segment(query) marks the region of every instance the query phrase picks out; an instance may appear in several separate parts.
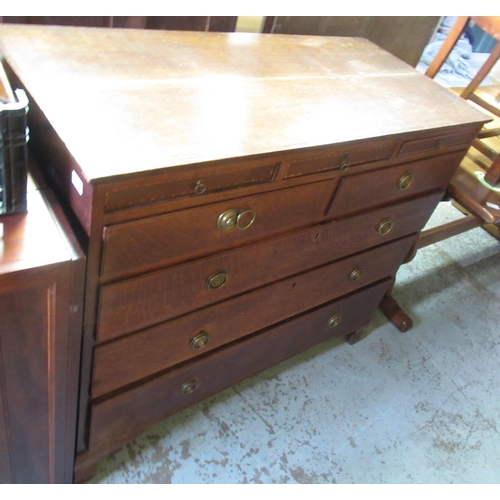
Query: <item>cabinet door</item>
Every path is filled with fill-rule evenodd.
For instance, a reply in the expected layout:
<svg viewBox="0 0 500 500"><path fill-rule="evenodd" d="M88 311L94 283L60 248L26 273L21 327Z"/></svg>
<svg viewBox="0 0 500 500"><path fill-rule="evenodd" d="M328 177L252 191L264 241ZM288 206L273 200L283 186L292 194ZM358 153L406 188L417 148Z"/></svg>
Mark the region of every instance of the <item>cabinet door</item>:
<svg viewBox="0 0 500 500"><path fill-rule="evenodd" d="M79 352L81 304L73 291L79 289L76 285L83 275L83 260L66 262L0 275L0 483L71 483L73 476Z"/></svg>

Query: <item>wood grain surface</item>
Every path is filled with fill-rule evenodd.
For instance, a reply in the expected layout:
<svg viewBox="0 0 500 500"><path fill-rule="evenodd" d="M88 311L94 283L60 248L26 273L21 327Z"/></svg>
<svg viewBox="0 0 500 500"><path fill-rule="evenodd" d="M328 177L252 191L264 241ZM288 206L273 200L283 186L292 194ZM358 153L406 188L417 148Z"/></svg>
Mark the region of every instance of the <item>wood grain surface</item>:
<svg viewBox="0 0 500 500"><path fill-rule="evenodd" d="M271 34L176 32L90 28L1 25L0 30L0 52L20 79L75 158L89 181L179 165L331 144L484 120L483 115L439 85L365 39Z"/></svg>

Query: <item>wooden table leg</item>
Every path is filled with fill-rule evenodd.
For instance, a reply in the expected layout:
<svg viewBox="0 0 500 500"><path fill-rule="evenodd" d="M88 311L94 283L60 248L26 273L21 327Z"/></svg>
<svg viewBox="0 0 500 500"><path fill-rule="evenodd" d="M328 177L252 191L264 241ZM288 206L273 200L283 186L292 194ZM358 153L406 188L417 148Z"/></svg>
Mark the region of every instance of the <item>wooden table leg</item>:
<svg viewBox="0 0 500 500"><path fill-rule="evenodd" d="M345 338L345 340L348 344L353 345L360 341L362 339L364 331L363 330L359 330L348 334Z"/></svg>
<svg viewBox="0 0 500 500"><path fill-rule="evenodd" d="M412 320L401 308L397 302L392 296L392 288L386 294L382 300L379 306L384 315L398 328L401 332L405 332L412 328L413 324Z"/></svg>

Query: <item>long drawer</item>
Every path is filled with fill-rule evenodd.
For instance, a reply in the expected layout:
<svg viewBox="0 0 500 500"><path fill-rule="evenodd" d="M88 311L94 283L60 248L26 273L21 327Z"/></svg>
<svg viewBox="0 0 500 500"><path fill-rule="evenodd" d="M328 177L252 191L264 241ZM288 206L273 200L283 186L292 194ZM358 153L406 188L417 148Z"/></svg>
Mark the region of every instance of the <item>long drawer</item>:
<svg viewBox="0 0 500 500"><path fill-rule="evenodd" d="M358 174L342 177L328 214L333 217L345 216L359 211L404 199L408 197L416 196L432 189L445 189L453 173L458 166L466 150L418 161Z"/></svg>
<svg viewBox="0 0 500 500"><path fill-rule="evenodd" d="M362 328L368 323L373 312L391 282L387 280L374 286L321 307L307 314L219 350L121 394L97 404L93 404L91 410L90 449L113 449L133 438L152 424L215 393L335 335L345 335ZM341 315L342 319L333 329L331 318Z"/></svg>
<svg viewBox="0 0 500 500"><path fill-rule="evenodd" d="M100 302L100 312L97 341L102 341L133 332L184 314L286 277L420 230L425 224L444 192L440 191L427 196L346 219L324 224L275 240L227 252L208 258L101 287ZM225 281L214 282L218 278Z"/></svg>
<svg viewBox="0 0 500 500"><path fill-rule="evenodd" d="M416 236L410 236L345 259L341 260L238 297L162 325L95 348L95 364L92 396L97 397L225 344L306 311L336 298L393 275L407 254Z"/></svg>
<svg viewBox="0 0 500 500"><path fill-rule="evenodd" d="M186 210L118 224L105 227L101 276L103 280L115 279L124 275L159 267L201 256L289 231L295 228L306 227L323 219L338 180L331 180L297 187Z"/></svg>

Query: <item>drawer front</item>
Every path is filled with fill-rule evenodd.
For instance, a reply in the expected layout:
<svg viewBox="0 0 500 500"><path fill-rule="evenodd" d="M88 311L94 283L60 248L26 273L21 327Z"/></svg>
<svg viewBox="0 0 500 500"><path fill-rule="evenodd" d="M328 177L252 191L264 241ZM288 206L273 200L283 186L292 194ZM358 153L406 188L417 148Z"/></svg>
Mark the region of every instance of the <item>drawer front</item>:
<svg viewBox="0 0 500 500"><path fill-rule="evenodd" d="M392 275L405 258L416 236L410 236L366 252L288 279L145 331L134 334L96 348L93 393L95 397L150 375L286 319Z"/></svg>
<svg viewBox="0 0 500 500"><path fill-rule="evenodd" d="M238 165L214 166L207 168L198 168L195 176L191 171L180 173L173 173L159 178L155 178L149 183L145 182L129 181L121 183L119 187L110 190L106 193L105 202L105 208L108 212L138 205L142 205L189 196L200 196L206 194L273 181L279 166L278 162L268 162L246 162Z"/></svg>
<svg viewBox="0 0 500 500"><path fill-rule="evenodd" d="M114 225L106 227L104 235L102 278L106 280L190 259L281 233L317 222L324 218L327 206L331 199L337 180L330 180L225 202Z"/></svg>
<svg viewBox="0 0 500 500"><path fill-rule="evenodd" d="M453 134L444 135L414 140L405 141L402 145L397 156L401 157L426 152L438 152L446 148L457 147L458 146L468 147L470 143L473 139L475 134L469 130Z"/></svg>
<svg viewBox="0 0 500 500"><path fill-rule="evenodd" d="M397 141L388 141L388 142L339 148L324 154L318 154L294 161L289 164L284 177L285 179L298 177L333 170L345 171L354 166L386 160L392 157L397 145Z"/></svg>
<svg viewBox="0 0 500 500"><path fill-rule="evenodd" d="M224 253L219 255L101 287L98 332L98 341L106 340L157 324L242 293L363 250L418 231L424 226L443 194L443 191L434 194L331 223L325 224L272 241L258 244ZM225 272L225 281L217 288L208 287L211 278L221 272Z"/></svg>
<svg viewBox="0 0 500 500"><path fill-rule="evenodd" d="M90 448L111 449L133 438L150 425L219 391L335 335L341 336L363 328L368 322L390 283L386 281L373 287L331 303L305 315L220 350L135 388L100 403L92 405L90 425ZM337 320L329 321L336 315L341 315L341 321L333 327Z"/></svg>
<svg viewBox="0 0 500 500"><path fill-rule="evenodd" d="M341 181L329 212L330 216L339 217L365 209L392 202L408 197L417 195L433 189L445 189L464 154L464 150L460 152L444 155L420 161L408 163L361 174L343 177Z"/></svg>

